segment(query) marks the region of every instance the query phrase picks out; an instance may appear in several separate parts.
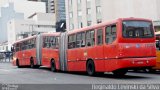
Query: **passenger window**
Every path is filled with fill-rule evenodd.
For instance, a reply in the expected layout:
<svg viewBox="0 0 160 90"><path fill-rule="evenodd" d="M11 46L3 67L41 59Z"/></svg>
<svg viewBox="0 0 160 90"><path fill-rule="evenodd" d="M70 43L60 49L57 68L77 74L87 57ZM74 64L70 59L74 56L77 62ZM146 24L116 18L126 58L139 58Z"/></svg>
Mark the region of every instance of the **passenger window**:
<svg viewBox="0 0 160 90"><path fill-rule="evenodd" d="M103 43L103 33L101 29L100 29L98 30L97 31L97 45L102 45Z"/></svg>
<svg viewBox="0 0 160 90"><path fill-rule="evenodd" d="M82 38L81 43L81 47L85 47L86 43L85 45L85 32L82 32Z"/></svg>
<svg viewBox="0 0 160 90"><path fill-rule="evenodd" d="M72 35L68 36L68 48L70 49L75 48L76 44L75 41L76 43L76 39L75 35Z"/></svg>
<svg viewBox="0 0 160 90"><path fill-rule="evenodd" d="M51 42L50 44L51 38L47 36L45 37L44 38L44 43L43 41L44 45L44 48L50 48L51 46Z"/></svg>
<svg viewBox="0 0 160 90"><path fill-rule="evenodd" d="M116 25L111 25L113 26L107 26L105 32L106 30L106 38L105 39L107 44L111 44L114 40L115 41L117 35L116 32Z"/></svg>
<svg viewBox="0 0 160 90"><path fill-rule="evenodd" d="M56 44L55 48L58 48L59 42L59 37L56 37Z"/></svg>
<svg viewBox="0 0 160 90"><path fill-rule="evenodd" d="M16 52L19 51L20 51L20 44L18 42L16 45Z"/></svg>
<svg viewBox="0 0 160 90"><path fill-rule="evenodd" d="M76 48L82 47L81 46L81 33L78 33L76 37Z"/></svg>
<svg viewBox="0 0 160 90"><path fill-rule="evenodd" d="M95 34L94 30L90 30L92 31L87 31L86 34L86 42L87 46L91 46L95 45L95 40L94 36Z"/></svg>

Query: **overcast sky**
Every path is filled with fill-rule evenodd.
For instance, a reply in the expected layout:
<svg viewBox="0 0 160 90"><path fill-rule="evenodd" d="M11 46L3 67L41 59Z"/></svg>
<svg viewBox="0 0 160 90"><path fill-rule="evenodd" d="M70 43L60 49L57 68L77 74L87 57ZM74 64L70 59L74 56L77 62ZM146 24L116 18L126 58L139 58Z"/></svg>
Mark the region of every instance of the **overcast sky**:
<svg viewBox="0 0 160 90"><path fill-rule="evenodd" d="M28 12L29 15L32 12L36 10L37 12L41 12L41 11L45 13L44 11L45 11L45 8L44 9L43 11L41 10L40 9L42 9L42 7L40 5L41 5L45 7L45 4L43 4L42 2L39 2L39 3L42 3L42 4L41 4L37 6L37 4L35 6L37 6L37 8L36 9L34 8L32 11L31 7L34 7L34 4L32 5L30 3L23 3L23 1L28 1L28 0L0 0L0 7L2 7L2 6L5 7L5 6L8 6L8 3L10 1L10 2L15 2L15 9L16 9L16 11L23 13L23 12L27 12L25 14L28 15L26 14ZM0 10L0 17L1 17L1 10ZM31 5L31 7L28 7L28 5ZM21 4L21 2L24 4ZM38 7L40 8L38 9ZM28 4L28 5L25 5ZM43 4L43 5L42 5ZM40 7L39 7L40 6Z"/></svg>

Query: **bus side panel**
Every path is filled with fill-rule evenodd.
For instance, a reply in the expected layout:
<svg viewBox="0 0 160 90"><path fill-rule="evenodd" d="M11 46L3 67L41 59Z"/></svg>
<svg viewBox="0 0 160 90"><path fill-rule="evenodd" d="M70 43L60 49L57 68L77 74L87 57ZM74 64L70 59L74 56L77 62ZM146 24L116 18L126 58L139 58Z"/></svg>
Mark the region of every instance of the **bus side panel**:
<svg viewBox="0 0 160 90"><path fill-rule="evenodd" d="M35 56L36 58L36 49L34 47L33 49L27 50L25 52L26 59L25 60L25 65L30 65L30 59L32 56L34 60L36 60Z"/></svg>
<svg viewBox="0 0 160 90"><path fill-rule="evenodd" d="M77 71L86 71L86 58L85 54L86 48L84 47L82 48L77 48L77 53L76 51L77 55L77 63L76 61L77 65L78 66L74 66L77 67L77 69L76 67Z"/></svg>
<svg viewBox="0 0 160 90"><path fill-rule="evenodd" d="M47 48L43 48L42 51L42 65L50 68L51 67L51 63L50 63L52 58L53 59L54 59L56 63L56 69L59 69L59 65L58 62L59 64L58 59L59 58L58 54L59 56L58 49Z"/></svg>
<svg viewBox="0 0 160 90"><path fill-rule="evenodd" d="M153 57L149 58L131 58L117 59L111 59L105 60L105 71L107 72L111 72L115 70L122 69L131 69L138 68L151 67L155 66L156 61L156 57Z"/></svg>
<svg viewBox="0 0 160 90"><path fill-rule="evenodd" d="M19 65L24 65L24 57L23 59L24 53L23 52L25 51L18 51L18 53L16 53L17 58L19 62Z"/></svg>

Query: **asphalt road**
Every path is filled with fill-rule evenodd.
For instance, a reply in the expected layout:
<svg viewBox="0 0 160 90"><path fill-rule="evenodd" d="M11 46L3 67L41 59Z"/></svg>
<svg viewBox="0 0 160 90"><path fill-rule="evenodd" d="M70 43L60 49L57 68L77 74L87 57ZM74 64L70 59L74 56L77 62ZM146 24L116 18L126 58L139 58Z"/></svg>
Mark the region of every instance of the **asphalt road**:
<svg viewBox="0 0 160 90"><path fill-rule="evenodd" d="M13 66L9 63L0 63L0 84L23 84L32 85L34 86L38 84L42 85L46 84L44 85L63 84L71 85L74 84L160 84L160 72L155 73L133 72L128 72L126 76L124 77L116 77L114 76L110 73L105 73L105 75L97 76L93 77L89 76L84 73L74 73L58 72L54 73L43 67L39 68L40 69L22 68L18 68L15 66ZM26 90L28 89L24 89L22 90ZM86 90L88 90L87 88Z"/></svg>

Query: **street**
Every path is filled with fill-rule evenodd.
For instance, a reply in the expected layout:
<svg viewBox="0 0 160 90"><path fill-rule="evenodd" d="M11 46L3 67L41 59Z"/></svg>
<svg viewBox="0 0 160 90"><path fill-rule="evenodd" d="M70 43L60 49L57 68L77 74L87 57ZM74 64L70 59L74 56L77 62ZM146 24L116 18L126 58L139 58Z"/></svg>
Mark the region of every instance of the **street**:
<svg viewBox="0 0 160 90"><path fill-rule="evenodd" d="M92 77L87 75L83 73L73 73L59 72L53 73L55 72L48 71L50 70L43 67L39 68L41 69L22 68L18 68L15 66L13 66L9 63L0 63L0 83L15 84L160 84L160 73L158 72L153 74L151 73L142 73L128 72L126 76L121 78L113 76L111 73L105 73L105 75L98 76Z"/></svg>

